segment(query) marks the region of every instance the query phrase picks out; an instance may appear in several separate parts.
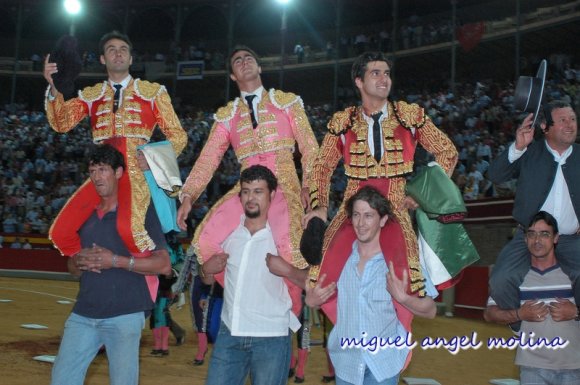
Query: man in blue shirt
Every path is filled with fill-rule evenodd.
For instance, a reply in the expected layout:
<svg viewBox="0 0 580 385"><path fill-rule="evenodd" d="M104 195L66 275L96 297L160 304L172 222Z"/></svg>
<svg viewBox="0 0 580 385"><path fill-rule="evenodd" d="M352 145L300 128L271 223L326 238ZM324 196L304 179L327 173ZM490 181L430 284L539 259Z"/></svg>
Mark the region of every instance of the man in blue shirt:
<svg viewBox="0 0 580 385"><path fill-rule="evenodd" d="M432 297L437 297L437 292L427 275L426 284L427 297L419 297L410 294L407 270L395 268L388 255L389 266L385 261L379 241L381 229L386 226L399 226L393 219L389 201L375 188L366 186L349 199L346 205L347 214L352 223L357 239L354 243L352 252L341 273L338 282L322 287L325 277L321 276L315 288L307 284L306 303L310 306L319 306L333 297L338 288L337 322L329 337L328 350L336 372L336 385L397 385L400 372L406 367L410 357L410 331L401 320L402 313L407 313L407 318L416 315L432 319L436 313L436 307Z"/></svg>
<svg viewBox="0 0 580 385"><path fill-rule="evenodd" d="M124 156L113 147L105 144L96 146L89 158L89 176L100 198L99 203L92 214L79 230L82 250L68 259L68 268L71 274L80 277L79 293L71 314L65 324L64 333L52 373L52 385L83 385L87 369L101 347L105 346L109 363L110 385L137 385L139 374L139 344L146 317L153 307L157 290L150 291L146 278L157 280L157 274L169 275L171 271L170 261L160 223L151 205L145 217L145 227L154 240L157 249L136 258L130 254L117 229L117 205L122 196L118 196L119 181L125 170Z"/></svg>

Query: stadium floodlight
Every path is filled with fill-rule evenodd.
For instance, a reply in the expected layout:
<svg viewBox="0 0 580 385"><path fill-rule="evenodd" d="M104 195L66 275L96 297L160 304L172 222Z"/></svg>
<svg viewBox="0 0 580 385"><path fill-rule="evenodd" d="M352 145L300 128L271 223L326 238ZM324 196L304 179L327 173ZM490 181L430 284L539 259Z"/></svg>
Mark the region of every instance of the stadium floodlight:
<svg viewBox="0 0 580 385"><path fill-rule="evenodd" d="M286 13L287 7L291 0L276 0L276 2L280 4L282 8L281 23L281 44L280 65L280 69L279 76L280 74L279 84L279 88L283 88L284 76L284 71L285 49L285 39L287 28L287 18Z"/></svg>
<svg viewBox="0 0 580 385"><path fill-rule="evenodd" d="M79 0L64 0L63 5L65 10L70 17L71 19L69 34L72 36L76 35L75 34L75 23L74 25L75 18L81 11L81 4Z"/></svg>
<svg viewBox="0 0 580 385"><path fill-rule="evenodd" d="M63 4L66 11L69 15L76 15L80 13L81 9L81 3L77 0L64 0Z"/></svg>

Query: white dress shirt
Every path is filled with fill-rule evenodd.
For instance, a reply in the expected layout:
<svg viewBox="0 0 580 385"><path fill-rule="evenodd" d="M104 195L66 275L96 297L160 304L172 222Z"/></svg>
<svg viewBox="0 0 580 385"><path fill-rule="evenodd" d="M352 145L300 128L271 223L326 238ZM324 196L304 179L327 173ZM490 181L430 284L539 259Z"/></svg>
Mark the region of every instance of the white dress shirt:
<svg viewBox="0 0 580 385"><path fill-rule="evenodd" d="M561 155L550 147L547 142L545 144L548 150L553 156L558 165L555 178L548 195L540 210L550 213L557 221L560 234L567 235L575 234L578 230L580 225L572 204L568 187L562 171L562 165L566 164L566 160L572 153L572 145ZM519 151L515 148L515 142L509 147L508 160L512 163L521 157L527 149Z"/></svg>
<svg viewBox="0 0 580 385"><path fill-rule="evenodd" d="M254 97L252 101L253 106L251 106L255 114L257 120L258 115L259 111L258 110L258 106L262 98L263 90L264 92L264 88L265 87L261 86L260 87L253 91L254 92L249 92L241 91L241 98L247 105L245 97L249 95L255 95L255 99Z"/></svg>
<svg viewBox="0 0 580 385"><path fill-rule="evenodd" d="M224 302L221 318L230 331L232 336L275 337L288 335L290 329L296 332L300 327L300 322L291 310L292 306L292 301L283 278L270 273L265 261L267 253L279 255L269 225L253 234L244 226L245 216L242 215L239 226L234 231L222 244L224 251L229 254L225 271Z"/></svg>

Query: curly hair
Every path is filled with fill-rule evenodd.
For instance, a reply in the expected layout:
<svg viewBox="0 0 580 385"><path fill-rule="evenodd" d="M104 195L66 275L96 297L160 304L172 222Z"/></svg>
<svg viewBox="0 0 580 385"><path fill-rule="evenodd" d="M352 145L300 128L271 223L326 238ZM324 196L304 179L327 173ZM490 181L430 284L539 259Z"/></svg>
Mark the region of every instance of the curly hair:
<svg viewBox="0 0 580 385"><path fill-rule="evenodd" d="M94 146L89 155L89 165L97 165L102 164L109 165L115 170L121 167L125 170L126 169L124 155L112 146L108 144L100 144Z"/></svg>
<svg viewBox="0 0 580 385"><path fill-rule="evenodd" d="M277 179L270 169L264 166L260 165L254 165L249 167L242 171L240 178L240 184L244 183L248 183L259 180L264 180L267 184L270 192L277 190Z"/></svg>

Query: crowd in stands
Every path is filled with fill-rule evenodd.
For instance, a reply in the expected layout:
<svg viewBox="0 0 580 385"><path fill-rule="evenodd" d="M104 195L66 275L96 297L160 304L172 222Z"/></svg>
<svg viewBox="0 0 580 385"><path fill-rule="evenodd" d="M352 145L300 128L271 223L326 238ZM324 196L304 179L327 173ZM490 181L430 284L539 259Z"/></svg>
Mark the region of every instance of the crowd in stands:
<svg viewBox="0 0 580 385"><path fill-rule="evenodd" d="M0 214L3 234L47 233L52 220L78 186L87 179L86 156L92 142L88 122L84 121L68 134L58 134L50 128L43 111L29 111L25 105L8 105L0 110ZM467 200L513 195L514 183L495 185L485 178L490 161L512 141L516 126L522 119L522 114L513 109L514 85L481 81L474 84L465 84L456 86L456 94L444 89L433 92L409 92L396 98L423 105L433 121L452 138L459 151L459 161L452 177ZM183 180L187 176L192 165L197 158L213 124L213 112L200 111L190 105L177 110L189 138L188 145L179 160ZM196 203L192 211L189 227L194 228L214 202L218 199L236 182L239 174L239 165L231 148L225 155L220 167L203 195ZM570 102L576 110L580 110L580 71L573 72L571 63L563 63L561 68L552 68L550 81L546 84L545 93L547 100L559 99ZM333 111L330 104L305 107L317 139L321 141ZM346 185L340 166L332 179L330 216L336 212ZM345 98L341 102L340 109L353 102ZM420 158L415 164L422 165Z"/></svg>

